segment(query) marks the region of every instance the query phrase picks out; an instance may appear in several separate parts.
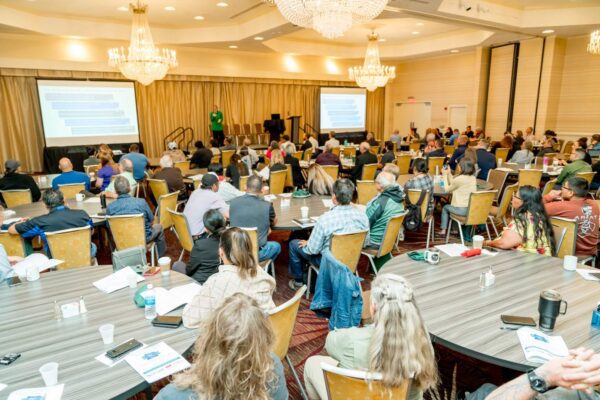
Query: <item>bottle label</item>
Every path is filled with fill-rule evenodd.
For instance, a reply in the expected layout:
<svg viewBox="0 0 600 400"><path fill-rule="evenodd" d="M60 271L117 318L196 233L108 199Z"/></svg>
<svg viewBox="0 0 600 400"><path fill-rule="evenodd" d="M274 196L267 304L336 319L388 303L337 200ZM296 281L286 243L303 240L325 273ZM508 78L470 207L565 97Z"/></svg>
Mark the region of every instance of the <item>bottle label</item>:
<svg viewBox="0 0 600 400"><path fill-rule="evenodd" d="M154 306L155 304L155 298L153 297L147 297L145 300L145 306Z"/></svg>

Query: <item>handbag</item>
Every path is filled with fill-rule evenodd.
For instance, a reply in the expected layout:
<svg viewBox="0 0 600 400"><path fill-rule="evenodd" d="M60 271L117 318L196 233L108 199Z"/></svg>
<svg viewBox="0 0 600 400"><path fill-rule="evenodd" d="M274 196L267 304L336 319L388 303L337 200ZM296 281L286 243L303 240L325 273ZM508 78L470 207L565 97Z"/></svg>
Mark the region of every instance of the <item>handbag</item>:
<svg viewBox="0 0 600 400"><path fill-rule="evenodd" d="M143 274L148 268L146 256L146 250L145 246L138 246L118 251L114 251L112 254L112 263L114 272L126 267L130 267L138 274Z"/></svg>

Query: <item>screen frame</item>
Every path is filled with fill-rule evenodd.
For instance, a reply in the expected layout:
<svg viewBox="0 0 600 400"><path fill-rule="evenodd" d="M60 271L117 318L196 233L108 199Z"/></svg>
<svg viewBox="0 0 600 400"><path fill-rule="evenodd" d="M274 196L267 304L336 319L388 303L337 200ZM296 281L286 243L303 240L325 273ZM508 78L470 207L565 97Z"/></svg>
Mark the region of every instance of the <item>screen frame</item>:
<svg viewBox="0 0 600 400"><path fill-rule="evenodd" d="M365 120L364 129L360 130L354 130L336 131L336 133L365 132L367 131L367 123L368 95L368 91L366 88L362 88L357 86L319 86L319 99L318 106L319 104L318 113L318 129L321 134L323 134L321 124L321 98L323 89L352 89L363 90L365 94L365 105L364 112Z"/></svg>
<svg viewBox="0 0 600 400"><path fill-rule="evenodd" d="M35 77L36 84L35 88L37 96L39 115L41 120L42 132L44 143L44 148L55 147L72 147L70 146L48 146L46 140L45 129L40 98L40 94L38 90L39 86L38 81L65 81L88 82L107 82L130 83L132 84L134 93L134 99L138 132L138 143L141 143L141 129L140 125L136 85L135 86L136 81L124 79L123 80L107 79L96 78L92 79L63 78L53 77L48 78L44 77ZM88 146L90 145L73 145L73 147ZM124 144L122 143L105 143L108 144Z"/></svg>

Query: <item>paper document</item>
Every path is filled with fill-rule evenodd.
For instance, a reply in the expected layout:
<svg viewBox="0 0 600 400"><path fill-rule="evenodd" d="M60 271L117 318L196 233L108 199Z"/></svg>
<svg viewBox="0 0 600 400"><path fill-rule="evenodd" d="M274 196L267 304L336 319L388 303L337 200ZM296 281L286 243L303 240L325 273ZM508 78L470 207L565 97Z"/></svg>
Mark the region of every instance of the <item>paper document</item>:
<svg viewBox="0 0 600 400"><path fill-rule="evenodd" d="M129 365L144 378L147 382L151 383L185 369L190 367L189 362L173 349L164 342L163 342L135 351L125 358Z"/></svg>
<svg viewBox="0 0 600 400"><path fill-rule="evenodd" d="M28 399L37 400L37 399L44 400L60 400L64 389L64 383L59 385L39 388L21 389L13 392L9 395L8 400L30 400Z"/></svg>
<svg viewBox="0 0 600 400"><path fill-rule="evenodd" d="M323 204L325 207L332 208L334 205L332 200L330 199L322 199Z"/></svg>
<svg viewBox="0 0 600 400"><path fill-rule="evenodd" d="M48 259L44 254L38 253L34 253L26 257L24 260L23 260L14 265L13 269L19 277L26 277L28 268L38 268L40 272L44 271L50 268L52 268L64 262L65 261L54 259Z"/></svg>
<svg viewBox="0 0 600 400"><path fill-rule="evenodd" d="M1 384L0 382L0 391L1 391L7 387L7 385L5 384Z"/></svg>
<svg viewBox="0 0 600 400"><path fill-rule="evenodd" d="M510 168L497 167L499 168L496 168L496 170L507 172L511 172L514 170Z"/></svg>
<svg viewBox="0 0 600 400"><path fill-rule="evenodd" d="M583 279L591 281L600 281L600 278L590 274L594 274L600 276L600 271L594 269L590 269L578 268L576 270L577 272Z"/></svg>
<svg viewBox="0 0 600 400"><path fill-rule="evenodd" d="M313 219L309 218L307 219L293 219L292 221L297 225L303 228L314 227L315 223L315 222Z"/></svg>
<svg viewBox="0 0 600 400"><path fill-rule="evenodd" d="M538 363L543 363L553 358L565 357L569 355L568 347L561 336L551 336L547 335L541 331L528 327L524 327L517 330L517 332L521 345L527 361Z"/></svg>
<svg viewBox="0 0 600 400"><path fill-rule="evenodd" d="M156 308L157 314L162 316L175 309L192 301L194 297L201 289L201 285L194 283L190 283L188 284L176 287L169 290L159 287L154 288L156 299Z"/></svg>
<svg viewBox="0 0 600 400"><path fill-rule="evenodd" d="M469 248L461 244L445 244L443 245L436 245L435 247L446 254L451 257L457 257L461 255L461 253L465 251L465 250L469 250Z"/></svg>
<svg viewBox="0 0 600 400"><path fill-rule="evenodd" d="M100 203L100 197L91 197L85 200L84 199L84 203Z"/></svg>
<svg viewBox="0 0 600 400"><path fill-rule="evenodd" d="M16 223L22 220L22 218L7 218L9 219L5 219L2 224L5 225L10 225L14 223Z"/></svg>
<svg viewBox="0 0 600 400"><path fill-rule="evenodd" d="M129 285L127 277L130 275L136 275L137 279L137 283L146 280L142 277L135 273L131 267L126 267L112 274L93 283L98 289L106 293L111 293L115 291L126 287Z"/></svg>
<svg viewBox="0 0 600 400"><path fill-rule="evenodd" d="M268 180L270 176L270 169L269 167L265 167L256 174L261 177L264 180Z"/></svg>
<svg viewBox="0 0 600 400"><path fill-rule="evenodd" d="M203 174L196 174L198 175L194 175L187 177L193 180L201 180L203 176Z"/></svg>
<svg viewBox="0 0 600 400"><path fill-rule="evenodd" d="M273 194L268 194L270 195L265 195L264 194L263 199L267 201L272 202L275 200L276 200L277 196Z"/></svg>

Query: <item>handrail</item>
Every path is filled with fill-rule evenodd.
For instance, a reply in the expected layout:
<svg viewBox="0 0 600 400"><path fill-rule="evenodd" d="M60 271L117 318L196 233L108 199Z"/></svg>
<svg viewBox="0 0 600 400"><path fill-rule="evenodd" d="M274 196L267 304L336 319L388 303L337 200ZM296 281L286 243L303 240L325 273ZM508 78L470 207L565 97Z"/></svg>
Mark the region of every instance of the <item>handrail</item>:
<svg viewBox="0 0 600 400"><path fill-rule="evenodd" d="M309 127L312 131L313 132L317 134L320 134L320 132L311 125L310 124L305 122L303 131L306 133L310 133L308 132L307 132L306 127Z"/></svg>
<svg viewBox="0 0 600 400"><path fill-rule="evenodd" d="M167 149L167 144L174 139L175 139L181 135L181 131L182 133L184 130L184 128L180 126L181 127L178 127L171 132L165 136L164 141L164 149Z"/></svg>
<svg viewBox="0 0 600 400"><path fill-rule="evenodd" d="M187 138L186 137L186 133L188 132L192 133L191 134L188 141L185 144L185 151L188 151L189 149L190 144L193 142L195 134L193 128L189 127L188 127L184 129L182 133L183 135L183 139ZM184 147L180 146L180 149L184 150ZM183 140L179 142L181 144Z"/></svg>

